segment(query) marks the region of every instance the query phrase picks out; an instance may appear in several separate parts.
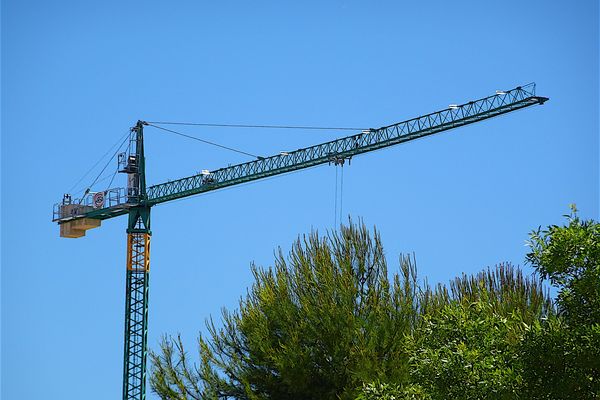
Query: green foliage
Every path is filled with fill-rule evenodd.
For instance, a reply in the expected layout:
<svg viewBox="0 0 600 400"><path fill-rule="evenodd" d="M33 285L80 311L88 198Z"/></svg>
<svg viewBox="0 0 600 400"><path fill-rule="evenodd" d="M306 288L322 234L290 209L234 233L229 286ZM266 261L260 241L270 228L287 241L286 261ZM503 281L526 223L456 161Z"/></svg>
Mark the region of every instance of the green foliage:
<svg viewBox="0 0 600 400"><path fill-rule="evenodd" d="M524 393L539 399L592 399L600 397L600 224L592 220L583 221L578 217L576 207L572 206L572 213L566 216L568 223L565 227L553 225L544 230L539 229L531 234L531 251L527 256L527 261L545 278L558 288L559 317L551 317L544 323L535 323L527 333L520 347Z"/></svg>
<svg viewBox="0 0 600 400"><path fill-rule="evenodd" d="M377 231L371 234L363 225L351 224L323 238L315 233L298 239L286 257L279 250L272 268L251 267L256 280L235 311L223 310L220 323L208 322L208 336L199 338L199 364L191 362L179 337L164 337L160 352L150 354L153 365L150 384L161 399L357 399L365 400L380 399L513 399L526 390L535 393L535 387L522 378L544 380L537 357L565 331L545 332L542 318L556 319L549 296L536 278L524 277L519 269L506 263L471 276L463 275L451 281L449 286L418 285L414 260L409 257L400 257L400 272L389 278L383 248ZM597 367L584 366L570 369L573 379L585 375L595 385ZM598 339L593 332L584 334L590 347ZM573 348L582 335L563 341ZM582 393L592 393L593 386L581 388Z"/></svg>
<svg viewBox="0 0 600 400"><path fill-rule="evenodd" d="M567 399L594 399L600 397L600 324L568 327L563 320L552 316L544 323L537 323L529 329L519 348L522 378L524 383L523 392L526 398L554 400Z"/></svg>
<svg viewBox="0 0 600 400"><path fill-rule="evenodd" d="M455 302L449 304L434 314L425 316L422 324L416 329L411 341L412 354L411 363L413 381L421 385L435 399L512 399L516 397L520 383L520 377L513 367L516 356L514 347L520 338L519 332L524 332L524 324L518 312L507 315L500 315L489 302L479 301L471 304Z"/></svg>
<svg viewBox="0 0 600 400"><path fill-rule="evenodd" d="M548 291L544 290L540 282L534 277L525 277L520 269L513 266L508 262L472 275L463 274L450 282L449 287L440 284L433 291L426 284L423 291L421 301L422 307L421 314L426 315L434 314L449 305L456 302L468 305L474 303L486 303L494 313L503 316L510 316L515 313L526 323L530 324L553 312L552 304Z"/></svg>
<svg viewBox="0 0 600 400"><path fill-rule="evenodd" d="M408 385L404 387L396 385L378 382L377 383L373 382L373 383L363 385L362 389L356 400L431 400L431 396L425 392L423 388L418 385Z"/></svg>
<svg viewBox="0 0 600 400"><path fill-rule="evenodd" d="M160 388L160 396L164 399L197 399L196 394L200 392L199 384L196 375L195 369L191 368L187 360L187 356L181 339L178 335L175 339L170 339L165 337L161 345L161 353L151 353L150 355L154 369L151 378L151 384L153 388Z"/></svg>
<svg viewBox="0 0 600 400"><path fill-rule="evenodd" d="M188 363L181 341L165 339L161 353L151 355L154 366L151 379L152 388L163 399L211 398L264 399L335 399L354 398L363 382L379 379L403 383L408 377L408 356L403 345L403 337L409 334L416 321L417 297L415 270L410 258L402 258L402 276L396 276L390 284L383 250L377 231L372 238L365 226L352 225L322 239L315 233L296 242L287 258L280 252L272 269L253 268L255 282L245 299L240 300L239 309L233 312L223 311L221 328L209 321L210 339L200 338L200 352L201 364L198 371Z"/></svg>
<svg viewBox="0 0 600 400"><path fill-rule="evenodd" d="M540 229L531 233L530 245L531 251L527 256L527 260L540 274L544 278L548 278L552 284L560 289L557 301L561 312L572 323L583 324L600 323L600 224L592 220L582 220L578 217L576 207L572 205L572 214L564 216L568 219L568 225L564 226L553 225L544 230Z"/></svg>

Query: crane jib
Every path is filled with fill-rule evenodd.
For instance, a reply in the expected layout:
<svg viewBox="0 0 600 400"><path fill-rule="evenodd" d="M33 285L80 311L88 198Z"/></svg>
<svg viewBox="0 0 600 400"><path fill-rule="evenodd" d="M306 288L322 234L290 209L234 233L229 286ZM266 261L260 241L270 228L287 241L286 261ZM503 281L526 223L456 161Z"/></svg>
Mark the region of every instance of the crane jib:
<svg viewBox="0 0 600 400"><path fill-rule="evenodd" d="M61 223L79 219L107 219L126 214L130 208L139 205L150 206L218 189L336 161L437 133L467 125L534 105L543 104L549 98L534 95L533 84L498 93L494 95L459 105L452 105L446 109L380 128L366 130L360 133L312 146L211 171L203 171L199 174L151 186L146 189L146 197L139 203L133 203L124 195L118 195L117 189L110 189L107 193L107 206L100 209L80 206L71 209L70 215L64 215L55 211L54 221Z"/></svg>
<svg viewBox="0 0 600 400"><path fill-rule="evenodd" d="M148 202L152 205L230 186L331 162L341 158L345 158L401 143L462 126L536 104L542 104L548 98L529 96L502 104L490 101L496 107L490 107L474 102L458 108L445 110L382 128L370 130L362 133L287 153L215 170L207 174L200 174L161 184L150 186L148 190Z"/></svg>

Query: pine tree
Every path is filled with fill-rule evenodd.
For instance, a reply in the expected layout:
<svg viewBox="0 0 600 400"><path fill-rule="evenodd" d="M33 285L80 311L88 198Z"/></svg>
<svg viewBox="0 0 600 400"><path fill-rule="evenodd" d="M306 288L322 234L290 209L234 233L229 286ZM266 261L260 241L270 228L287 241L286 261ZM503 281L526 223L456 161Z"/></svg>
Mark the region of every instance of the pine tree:
<svg viewBox="0 0 600 400"><path fill-rule="evenodd" d="M272 268L252 267L255 281L247 296L239 301L239 310L222 312L222 323L218 326L212 319L208 323L209 336L199 338L201 364L196 368L188 359L180 338L166 338L159 353L150 354L154 366L151 378L152 389L163 399L320 399L354 399L361 384L377 378L402 383L408 378L408 358L404 346L404 337L410 333L418 317L418 293L414 263L410 257L401 257L401 274L390 281L385 257L379 234L375 231L371 234L364 224L350 225L321 238L316 232L298 239L286 257L280 250Z"/></svg>

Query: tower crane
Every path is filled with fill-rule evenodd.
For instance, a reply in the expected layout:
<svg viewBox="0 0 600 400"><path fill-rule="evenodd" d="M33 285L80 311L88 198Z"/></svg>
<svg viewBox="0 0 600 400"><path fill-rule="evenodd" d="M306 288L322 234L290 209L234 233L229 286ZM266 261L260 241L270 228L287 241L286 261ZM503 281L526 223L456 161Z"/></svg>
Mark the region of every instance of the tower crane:
<svg viewBox="0 0 600 400"><path fill-rule="evenodd" d="M158 126L140 120L130 129L128 151L119 155L119 171L127 175L127 188L113 188L94 193L88 190L80 199L72 199L69 194L65 194L62 201L54 206L53 221L60 225L60 237L75 238L85 236L86 231L100 226L102 220L127 215L126 309L125 315L123 387L122 396L124 400L145 400L148 320L148 298L151 236L150 223L151 208L155 205L231 186L327 163L340 164L356 155L395 145L481 121L535 105L541 105L549 99L535 95L535 83L504 91L498 91L493 95L463 104L454 104L445 109L383 127L365 130L349 136L312 146L267 157L258 157L251 161L210 171L204 170L200 173L173 181L146 186L144 143L144 128Z"/></svg>

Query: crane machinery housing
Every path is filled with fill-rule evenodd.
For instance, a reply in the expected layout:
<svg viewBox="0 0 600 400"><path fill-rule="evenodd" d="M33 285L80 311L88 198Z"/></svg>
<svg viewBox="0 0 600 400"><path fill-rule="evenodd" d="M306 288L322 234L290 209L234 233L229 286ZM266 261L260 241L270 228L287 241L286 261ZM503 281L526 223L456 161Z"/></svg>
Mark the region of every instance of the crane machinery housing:
<svg viewBox="0 0 600 400"><path fill-rule="evenodd" d="M151 208L155 205L239 184L327 163L338 164L354 156L474 123L531 106L544 104L548 98L535 95L535 83L504 91L498 91L493 95L459 105L454 104L445 109L390 125L363 131L346 137L268 157L258 157L251 161L214 170L203 170L198 174L146 187L144 144L144 127L162 128L152 123L139 120L129 133L129 151L118 156L119 172L127 174L127 188L111 188L94 193L88 189L80 199L73 199L70 194L65 194L62 201L54 206L53 221L60 225L60 237L77 238L85 236L87 230L101 226L102 220L128 214L127 237L126 287L126 302L124 339L123 400L145 400L146 388L147 340L148 326L148 282L150 267L150 245L151 239L150 220Z"/></svg>

